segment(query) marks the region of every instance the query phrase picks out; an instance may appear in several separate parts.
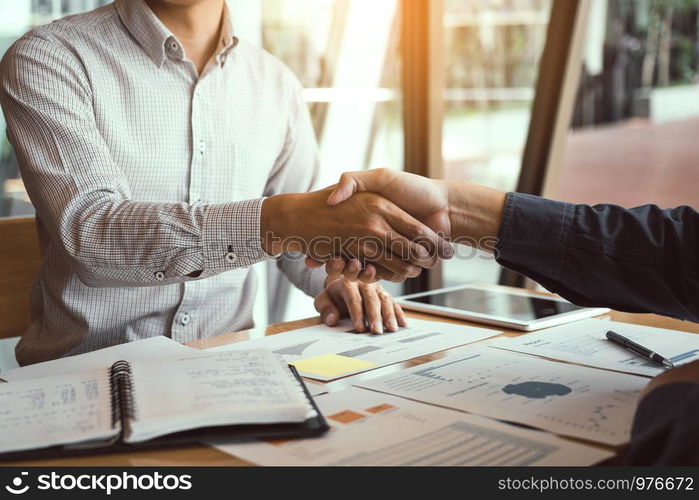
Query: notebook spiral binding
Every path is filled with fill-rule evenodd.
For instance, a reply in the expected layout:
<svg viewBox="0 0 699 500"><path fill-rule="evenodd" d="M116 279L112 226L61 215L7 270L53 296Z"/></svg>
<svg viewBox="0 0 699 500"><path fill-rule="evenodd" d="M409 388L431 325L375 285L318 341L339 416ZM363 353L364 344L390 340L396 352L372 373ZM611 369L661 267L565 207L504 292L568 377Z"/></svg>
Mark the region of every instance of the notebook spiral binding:
<svg viewBox="0 0 699 500"><path fill-rule="evenodd" d="M111 366L110 381L110 389L112 397L112 426L114 427L120 421L124 429L129 429L129 421L136 418L136 413L134 401L132 371L130 362L125 361L117 361Z"/></svg>

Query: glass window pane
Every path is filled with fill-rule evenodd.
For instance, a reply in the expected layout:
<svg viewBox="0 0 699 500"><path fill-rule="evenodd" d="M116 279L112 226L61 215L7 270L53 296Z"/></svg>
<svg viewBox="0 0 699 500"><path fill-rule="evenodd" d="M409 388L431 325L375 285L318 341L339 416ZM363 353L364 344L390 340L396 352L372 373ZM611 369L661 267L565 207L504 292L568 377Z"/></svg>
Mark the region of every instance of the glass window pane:
<svg viewBox="0 0 699 500"><path fill-rule="evenodd" d="M699 143L696 139L699 135L699 0L594 0L588 27L582 75L571 129L566 143L564 157L550 195L569 201L584 203L615 203L630 207L650 203L669 207L684 204L699 206Z"/></svg>
<svg viewBox="0 0 699 500"><path fill-rule="evenodd" d="M318 186L334 185L343 172L380 167L403 169L403 134L399 46L398 0L262 0L262 43L264 48L287 64L301 81L314 123L322 160L322 170ZM290 320L315 315L313 300L291 287L285 301L285 314L273 310L275 320ZM386 288L396 295L402 294L402 285L386 284ZM288 288L283 279L270 290Z"/></svg>
<svg viewBox="0 0 699 500"><path fill-rule="evenodd" d="M514 190L519 176L523 150L525 146L538 73L538 64L544 48L551 7L551 0L491 0L486 2L474 0L445 0L444 25L445 47L445 113L443 127L443 154L445 175L447 179L468 180L504 190ZM500 268L489 255L476 253L465 247L459 247L456 258L444 264L444 286L476 281L496 283L499 278Z"/></svg>
<svg viewBox="0 0 699 500"><path fill-rule="evenodd" d="M402 168L403 143L400 92L400 62L398 50L399 27L397 21L398 0L263 0L263 47L285 62L302 82L314 121L323 160L323 173L320 180L321 186L334 183L342 172L377 167Z"/></svg>

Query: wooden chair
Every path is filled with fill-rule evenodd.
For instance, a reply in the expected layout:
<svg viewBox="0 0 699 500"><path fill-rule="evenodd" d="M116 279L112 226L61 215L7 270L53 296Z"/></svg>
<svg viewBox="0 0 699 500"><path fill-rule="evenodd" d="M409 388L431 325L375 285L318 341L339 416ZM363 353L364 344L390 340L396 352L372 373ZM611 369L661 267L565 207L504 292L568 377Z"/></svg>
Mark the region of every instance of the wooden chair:
<svg viewBox="0 0 699 500"><path fill-rule="evenodd" d="M4 338L22 335L29 325L30 321L29 309L31 288L36 277L42 260L35 223L35 218L16 218L0 219L0 338Z"/></svg>

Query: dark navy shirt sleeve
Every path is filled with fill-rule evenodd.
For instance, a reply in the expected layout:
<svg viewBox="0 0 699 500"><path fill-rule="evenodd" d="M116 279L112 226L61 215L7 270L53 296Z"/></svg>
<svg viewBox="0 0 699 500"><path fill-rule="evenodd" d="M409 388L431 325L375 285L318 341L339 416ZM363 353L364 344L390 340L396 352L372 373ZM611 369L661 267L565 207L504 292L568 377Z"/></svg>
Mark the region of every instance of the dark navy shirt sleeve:
<svg viewBox="0 0 699 500"><path fill-rule="evenodd" d="M667 210L651 205L627 209L613 205L577 205L511 192L507 198L505 210L496 248L497 262L536 281L546 288L579 305L607 307L626 312L653 313L699 322L699 214L689 206Z"/></svg>
<svg viewBox="0 0 699 500"><path fill-rule="evenodd" d="M655 389L643 399L636 412L632 433L631 443L626 453L625 462L629 465L699 465L699 427L696 422L699 414L699 383L674 383Z"/></svg>

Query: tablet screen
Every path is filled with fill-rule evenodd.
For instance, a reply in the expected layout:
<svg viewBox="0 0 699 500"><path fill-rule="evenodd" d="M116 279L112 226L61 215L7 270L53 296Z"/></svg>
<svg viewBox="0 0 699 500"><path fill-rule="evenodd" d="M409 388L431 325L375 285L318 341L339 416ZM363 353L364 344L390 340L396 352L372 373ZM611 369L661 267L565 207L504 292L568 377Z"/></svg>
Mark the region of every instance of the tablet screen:
<svg viewBox="0 0 699 500"><path fill-rule="evenodd" d="M492 316L527 322L552 316L563 313L579 310L585 308L565 302L561 302L542 298L537 298L479 289L467 288L406 299L414 302L462 310Z"/></svg>

